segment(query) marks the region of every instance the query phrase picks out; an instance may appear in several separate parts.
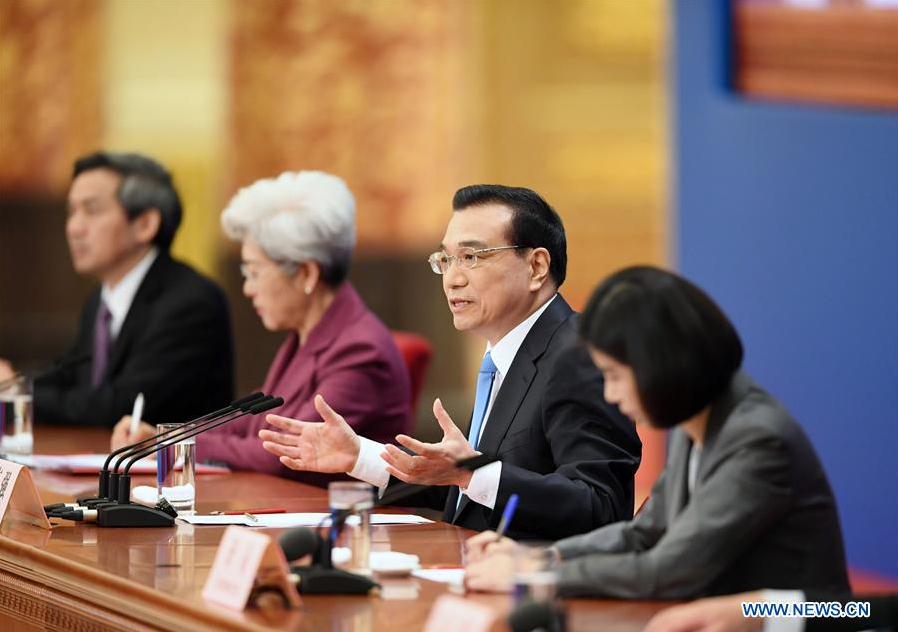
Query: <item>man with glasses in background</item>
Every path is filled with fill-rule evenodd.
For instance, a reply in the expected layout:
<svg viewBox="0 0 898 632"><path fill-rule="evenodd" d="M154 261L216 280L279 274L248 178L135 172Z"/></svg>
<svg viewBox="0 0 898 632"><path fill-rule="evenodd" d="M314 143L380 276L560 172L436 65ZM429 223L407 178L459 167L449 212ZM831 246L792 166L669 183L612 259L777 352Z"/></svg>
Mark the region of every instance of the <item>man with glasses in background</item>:
<svg viewBox="0 0 898 632"><path fill-rule="evenodd" d="M402 434L395 438L406 450L360 438L319 395L315 405L324 422L308 422L269 414L268 420L277 430L260 430L263 446L293 469L346 473L380 488L381 494L395 479L428 487L402 504L444 509L444 520L474 530L495 529L510 495L519 494L518 508L508 533L521 538L547 539L573 535L632 516L634 504L633 478L640 462L641 444L632 423L604 401L602 376L576 341L576 314L557 292L566 275L566 240L561 219L538 194L528 189L493 185L474 185L458 190L453 201L453 213L440 248L428 261L436 274L440 275L455 327L483 338L487 344L478 377L469 433L466 438L437 399L433 409L444 436L439 443L424 443ZM501 460L471 472L454 467L455 461L479 453L496 456Z"/></svg>

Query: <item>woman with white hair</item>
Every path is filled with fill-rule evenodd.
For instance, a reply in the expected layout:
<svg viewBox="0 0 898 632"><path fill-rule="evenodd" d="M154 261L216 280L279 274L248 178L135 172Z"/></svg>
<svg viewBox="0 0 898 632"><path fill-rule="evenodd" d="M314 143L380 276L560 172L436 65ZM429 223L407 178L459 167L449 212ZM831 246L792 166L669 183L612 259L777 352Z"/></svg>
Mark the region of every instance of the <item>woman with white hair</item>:
<svg viewBox="0 0 898 632"><path fill-rule="evenodd" d="M236 193L222 214L222 225L228 237L241 242L243 293L250 299L266 330L288 332L270 367L262 390L285 399L280 413L302 419L318 419L313 400L318 393L337 407L357 433L382 442L391 442L397 433L407 432L410 418L410 388L408 371L387 327L368 309L346 278L355 242L355 199L343 181L336 176L317 171L283 172L279 177L262 179ZM198 437L198 460L223 462L236 469L259 471L321 484L333 477L291 470L262 448L257 432L266 425L264 414L221 427ZM118 423L113 436L113 448L154 433L153 427L144 423L138 436L128 436L128 418Z"/></svg>

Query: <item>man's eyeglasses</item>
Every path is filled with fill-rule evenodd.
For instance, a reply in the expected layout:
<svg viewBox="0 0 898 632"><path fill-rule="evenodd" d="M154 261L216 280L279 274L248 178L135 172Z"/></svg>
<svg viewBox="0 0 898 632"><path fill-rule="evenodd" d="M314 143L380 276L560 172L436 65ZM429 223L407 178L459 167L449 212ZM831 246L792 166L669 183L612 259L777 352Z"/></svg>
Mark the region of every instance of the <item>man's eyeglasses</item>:
<svg viewBox="0 0 898 632"><path fill-rule="evenodd" d="M441 275L447 272L453 261L456 261L460 267L467 269L472 269L477 265L479 256L504 250L526 248L528 246L504 246L497 247L476 249L469 247L463 247L458 249L457 254L451 255L444 252L435 252L429 256L428 261L432 270L436 274Z"/></svg>

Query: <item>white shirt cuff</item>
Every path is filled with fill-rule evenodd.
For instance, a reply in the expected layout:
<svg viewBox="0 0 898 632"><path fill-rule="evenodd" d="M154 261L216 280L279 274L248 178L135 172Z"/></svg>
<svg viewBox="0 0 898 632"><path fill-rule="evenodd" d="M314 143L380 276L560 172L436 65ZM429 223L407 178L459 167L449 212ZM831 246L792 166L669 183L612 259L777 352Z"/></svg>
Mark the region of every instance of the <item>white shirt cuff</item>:
<svg viewBox="0 0 898 632"><path fill-rule="evenodd" d="M359 436L360 442L360 448L358 457L349 475L372 485L378 488L378 498L382 496L389 481L389 474L386 470L386 466L380 455L384 450L384 445L361 436Z"/></svg>
<svg viewBox="0 0 898 632"><path fill-rule="evenodd" d="M470 482L467 488L459 490L473 501L490 509L494 509L501 477L502 465L501 461L497 461L488 465L481 467L474 471Z"/></svg>
<svg viewBox="0 0 898 632"><path fill-rule="evenodd" d="M803 632L805 625L804 619L797 617L766 617L762 628L763 632ZM805 596L803 592L799 590L763 590L761 594L762 599L766 602L783 603L796 603L805 601Z"/></svg>

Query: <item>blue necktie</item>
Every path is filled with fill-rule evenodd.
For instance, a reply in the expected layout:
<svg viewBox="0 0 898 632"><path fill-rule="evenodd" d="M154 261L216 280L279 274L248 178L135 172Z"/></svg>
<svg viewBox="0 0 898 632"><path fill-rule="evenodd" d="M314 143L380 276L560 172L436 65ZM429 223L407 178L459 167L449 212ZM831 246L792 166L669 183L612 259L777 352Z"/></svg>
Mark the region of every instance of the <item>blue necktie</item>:
<svg viewBox="0 0 898 632"><path fill-rule="evenodd" d="M468 441L476 451L480 434L484 419L490 399L492 385L497 369L491 358L491 354L487 352L483 360L479 371L475 397L475 401Z"/></svg>

